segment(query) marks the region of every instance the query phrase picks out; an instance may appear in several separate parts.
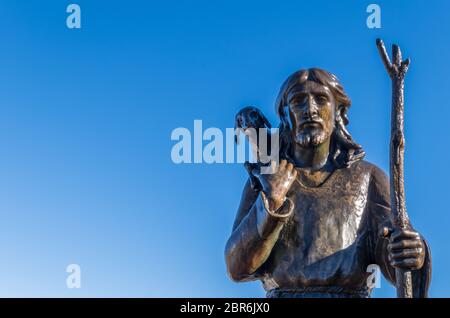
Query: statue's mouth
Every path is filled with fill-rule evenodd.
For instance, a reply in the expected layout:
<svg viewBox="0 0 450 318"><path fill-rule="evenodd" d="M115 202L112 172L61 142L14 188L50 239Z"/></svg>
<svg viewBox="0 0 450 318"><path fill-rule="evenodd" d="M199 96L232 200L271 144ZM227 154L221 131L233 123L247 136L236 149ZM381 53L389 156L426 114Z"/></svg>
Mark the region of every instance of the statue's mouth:
<svg viewBox="0 0 450 318"><path fill-rule="evenodd" d="M322 123L318 121L305 121L300 125L300 129L315 128L323 128Z"/></svg>

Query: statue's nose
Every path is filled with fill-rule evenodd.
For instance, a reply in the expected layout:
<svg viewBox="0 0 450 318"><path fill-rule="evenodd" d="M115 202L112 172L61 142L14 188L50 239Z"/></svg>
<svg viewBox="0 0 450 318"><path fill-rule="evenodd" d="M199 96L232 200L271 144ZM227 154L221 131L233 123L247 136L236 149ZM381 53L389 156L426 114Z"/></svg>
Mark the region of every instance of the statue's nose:
<svg viewBox="0 0 450 318"><path fill-rule="evenodd" d="M309 96L308 99L305 112L305 115L310 118L317 116L318 114L317 106L312 96Z"/></svg>

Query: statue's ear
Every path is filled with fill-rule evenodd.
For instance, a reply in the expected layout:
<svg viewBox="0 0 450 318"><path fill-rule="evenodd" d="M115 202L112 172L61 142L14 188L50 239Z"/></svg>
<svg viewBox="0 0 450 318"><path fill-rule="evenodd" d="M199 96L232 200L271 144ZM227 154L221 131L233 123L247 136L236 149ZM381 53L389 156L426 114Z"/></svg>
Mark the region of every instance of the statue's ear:
<svg viewBox="0 0 450 318"><path fill-rule="evenodd" d="M340 105L336 107L336 117L340 117L345 126L346 125L350 122L349 121L347 115L348 106L342 105Z"/></svg>
<svg viewBox="0 0 450 318"><path fill-rule="evenodd" d="M341 114L341 106L338 106L337 104L335 111L335 120L339 120L340 117L342 117Z"/></svg>

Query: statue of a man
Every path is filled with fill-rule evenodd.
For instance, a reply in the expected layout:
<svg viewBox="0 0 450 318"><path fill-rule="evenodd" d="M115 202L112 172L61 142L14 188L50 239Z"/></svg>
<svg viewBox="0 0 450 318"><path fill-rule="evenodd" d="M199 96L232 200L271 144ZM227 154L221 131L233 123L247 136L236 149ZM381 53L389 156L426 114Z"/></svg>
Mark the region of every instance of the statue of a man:
<svg viewBox="0 0 450 318"><path fill-rule="evenodd" d="M388 178L382 170L363 159L364 151L353 139L345 127L348 123L347 111L351 103L338 79L332 73L316 68L295 72L283 84L276 103L277 112L280 118L280 161L277 171L272 174L259 174L255 168L254 173L261 185L261 190L253 190L248 181L245 186L230 238L227 243L225 252L228 271L231 278L236 281L261 280L269 297L370 297L373 284L368 283L370 264L377 264L386 278L395 284L395 267L412 270L413 290L414 297L426 297L431 277L431 260L428 246L422 236L410 226L408 230L397 230L390 209L390 190Z"/></svg>

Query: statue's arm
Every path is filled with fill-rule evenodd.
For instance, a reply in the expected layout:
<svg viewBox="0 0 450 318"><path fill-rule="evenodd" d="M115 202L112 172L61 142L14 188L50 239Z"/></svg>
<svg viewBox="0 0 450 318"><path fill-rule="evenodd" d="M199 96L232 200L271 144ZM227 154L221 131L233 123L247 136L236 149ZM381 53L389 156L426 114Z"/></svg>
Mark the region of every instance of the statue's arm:
<svg viewBox="0 0 450 318"><path fill-rule="evenodd" d="M242 281L256 279L255 275L257 270L261 267L270 255L271 251L277 240L283 225L293 212L293 204L290 199L286 199L285 203L276 212L269 211L267 201L263 192L256 192L251 189L250 182L246 181L239 208L236 217L231 235L226 245L225 254L227 269L230 277L235 281Z"/></svg>
<svg viewBox="0 0 450 318"><path fill-rule="evenodd" d="M370 223L371 225L371 242L372 260L379 265L383 274L394 286L396 281L395 274L395 268L390 264L388 248L389 239L383 236L383 229L394 229L394 219L390 207L390 191L389 180L385 173L379 169L375 167L373 172L370 186L369 201L371 213ZM425 249L425 258L423 266L420 269L412 270L413 288L413 296L417 298L427 297L429 286L431 279L431 255L429 245L421 234Z"/></svg>

